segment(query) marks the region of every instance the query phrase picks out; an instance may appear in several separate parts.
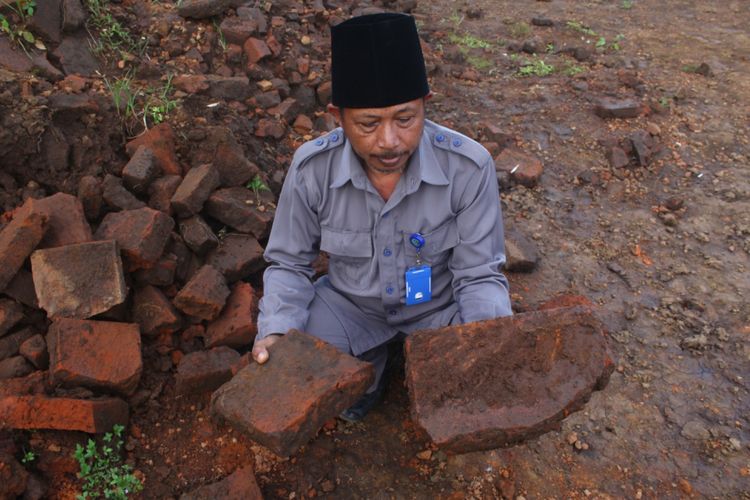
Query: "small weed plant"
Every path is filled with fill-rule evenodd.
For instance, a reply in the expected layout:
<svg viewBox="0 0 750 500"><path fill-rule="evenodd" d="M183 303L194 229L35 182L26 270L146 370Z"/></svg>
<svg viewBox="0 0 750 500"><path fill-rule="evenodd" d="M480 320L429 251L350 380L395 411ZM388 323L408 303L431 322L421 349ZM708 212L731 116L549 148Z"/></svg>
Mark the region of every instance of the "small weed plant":
<svg viewBox="0 0 750 500"><path fill-rule="evenodd" d="M582 66L574 64L568 64L564 70L563 69L563 73L567 76L573 77L581 73L585 72L585 70Z"/></svg>
<svg viewBox="0 0 750 500"><path fill-rule="evenodd" d="M25 451L22 458L21 459L21 463L24 465L28 465L34 462L37 458L35 453L31 450L26 450L28 451Z"/></svg>
<svg viewBox="0 0 750 500"><path fill-rule="evenodd" d="M29 49L32 45L41 50L45 49L45 45L32 34L27 28L27 24L34 13L36 8L36 4L35 0L21 0L9 1L5 1L0 2L0 7L4 6L9 9L9 18L0 11L0 33L5 33L11 41L20 47L29 56Z"/></svg>
<svg viewBox="0 0 750 500"><path fill-rule="evenodd" d="M112 15L108 0L84 0L90 14L87 23L87 28L92 36L94 52L105 59L131 60L136 56L141 56L145 51L147 40L142 36L139 40ZM96 38L92 32L96 32Z"/></svg>
<svg viewBox="0 0 750 500"><path fill-rule="evenodd" d="M555 71L555 67L552 65L547 63L539 57L534 59L524 61L518 71L518 75L523 77L536 76L542 77L550 75Z"/></svg>
<svg viewBox="0 0 750 500"><path fill-rule="evenodd" d="M111 432L105 433L102 440L101 450L93 439L89 439L86 446L77 445L74 455L81 469L77 476L83 481L82 493L75 498L79 500L94 498L127 499L130 494L139 492L142 488L141 482L131 472L131 467L123 463L120 455L123 442L122 435L124 427L116 424Z"/></svg>
<svg viewBox="0 0 750 500"><path fill-rule="evenodd" d="M113 102L121 120L131 134L136 122L142 122L145 129L152 125L156 125L165 121L170 113L179 105L179 101L172 97L174 90L172 83L173 75L169 74L166 78L166 82L160 87L156 88L139 86L135 83L131 72L127 72L124 76L111 80L104 76L102 77L105 85L112 96Z"/></svg>
<svg viewBox="0 0 750 500"><path fill-rule="evenodd" d="M594 37L598 35L594 30L578 21L568 21L566 24L567 27L585 35Z"/></svg>
<svg viewBox="0 0 750 500"><path fill-rule="evenodd" d="M510 27L510 31L511 35L515 38L521 38L526 37L531 34L531 28L529 24L525 22L521 21L513 23Z"/></svg>
<svg viewBox="0 0 750 500"><path fill-rule="evenodd" d="M621 9L626 10L630 10L633 6L633 0L623 0L620 6Z"/></svg>
<svg viewBox="0 0 750 500"><path fill-rule="evenodd" d="M255 195L257 203L260 207L261 203L260 193L263 191L270 191L270 189L263 181L259 175L256 175L253 179L246 184L246 188L252 190Z"/></svg>

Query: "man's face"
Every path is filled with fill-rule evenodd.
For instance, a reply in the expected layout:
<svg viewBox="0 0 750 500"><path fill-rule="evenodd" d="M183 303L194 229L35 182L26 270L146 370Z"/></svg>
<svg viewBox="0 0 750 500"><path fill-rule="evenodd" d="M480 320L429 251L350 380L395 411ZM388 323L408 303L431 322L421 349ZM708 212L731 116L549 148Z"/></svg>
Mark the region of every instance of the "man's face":
<svg viewBox="0 0 750 500"><path fill-rule="evenodd" d="M365 163L368 170L383 174L401 173L406 168L407 162L418 146L424 126L424 99L420 98L409 102L384 108L350 108L342 109L331 106L330 110L339 121L355 152Z"/></svg>

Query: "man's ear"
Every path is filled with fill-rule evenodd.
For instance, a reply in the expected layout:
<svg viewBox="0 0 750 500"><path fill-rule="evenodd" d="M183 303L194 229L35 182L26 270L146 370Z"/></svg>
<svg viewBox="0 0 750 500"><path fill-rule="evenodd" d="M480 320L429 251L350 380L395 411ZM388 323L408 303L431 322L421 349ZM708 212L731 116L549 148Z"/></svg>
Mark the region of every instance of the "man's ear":
<svg viewBox="0 0 750 500"><path fill-rule="evenodd" d="M328 104L327 107L327 111L334 116L335 119L339 125L342 125L341 113L342 109L332 104Z"/></svg>

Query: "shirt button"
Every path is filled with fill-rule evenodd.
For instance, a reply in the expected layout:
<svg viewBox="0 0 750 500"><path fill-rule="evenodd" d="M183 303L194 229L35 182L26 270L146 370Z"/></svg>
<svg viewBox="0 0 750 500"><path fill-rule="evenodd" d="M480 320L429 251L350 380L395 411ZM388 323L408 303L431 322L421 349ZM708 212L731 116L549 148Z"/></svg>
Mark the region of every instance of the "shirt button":
<svg viewBox="0 0 750 500"><path fill-rule="evenodd" d="M398 312L394 309L390 309L392 310L389 310L389 315L393 316L397 315Z"/></svg>
<svg viewBox="0 0 750 500"><path fill-rule="evenodd" d="M324 143L325 142L324 139L320 138L316 140L315 143L316 146L322 146Z"/></svg>
<svg viewBox="0 0 750 500"><path fill-rule="evenodd" d="M445 141L445 136L442 134L438 134L435 138L437 142L439 142L441 143Z"/></svg>
<svg viewBox="0 0 750 500"><path fill-rule="evenodd" d="M453 140L453 146L456 147L460 147L462 143L463 142L459 139L457 138Z"/></svg>
<svg viewBox="0 0 750 500"><path fill-rule="evenodd" d="M392 295L394 291L394 288L390 286L386 287L386 293L390 295Z"/></svg>
<svg viewBox="0 0 750 500"><path fill-rule="evenodd" d="M383 252L383 255L387 257L391 256L392 253L390 249L389 248L385 248Z"/></svg>
<svg viewBox="0 0 750 500"><path fill-rule="evenodd" d="M338 134L335 133L330 136L330 137L331 142L337 142L339 138Z"/></svg>

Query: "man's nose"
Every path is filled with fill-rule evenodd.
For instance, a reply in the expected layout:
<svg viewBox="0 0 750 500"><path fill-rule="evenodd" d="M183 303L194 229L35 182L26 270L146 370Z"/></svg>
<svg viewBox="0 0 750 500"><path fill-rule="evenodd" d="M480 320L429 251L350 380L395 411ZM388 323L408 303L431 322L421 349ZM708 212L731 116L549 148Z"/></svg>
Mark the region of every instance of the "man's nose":
<svg viewBox="0 0 750 500"><path fill-rule="evenodd" d="M378 146L383 149L388 150L398 149L399 141L398 132L394 123L384 122L380 128L380 133L378 139Z"/></svg>

